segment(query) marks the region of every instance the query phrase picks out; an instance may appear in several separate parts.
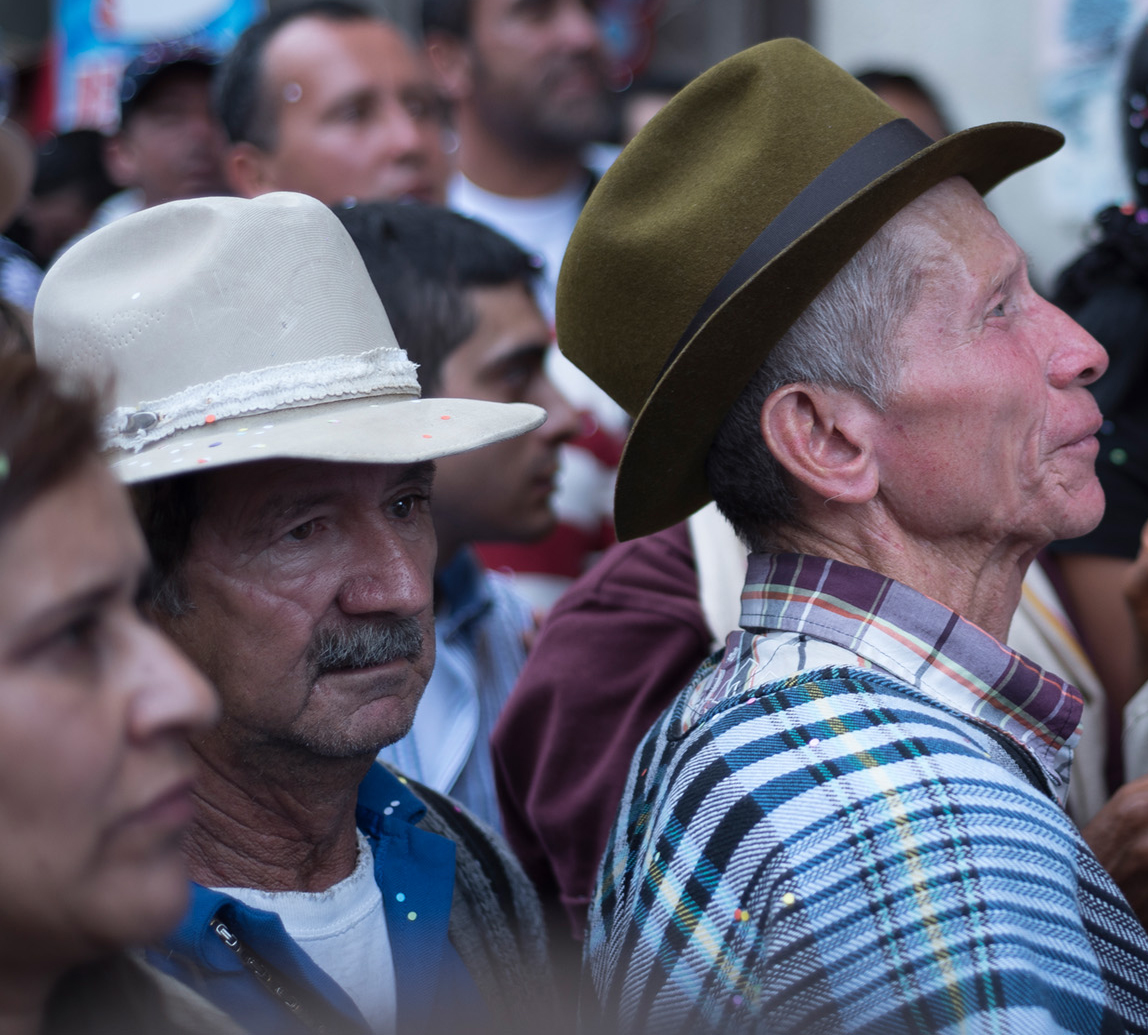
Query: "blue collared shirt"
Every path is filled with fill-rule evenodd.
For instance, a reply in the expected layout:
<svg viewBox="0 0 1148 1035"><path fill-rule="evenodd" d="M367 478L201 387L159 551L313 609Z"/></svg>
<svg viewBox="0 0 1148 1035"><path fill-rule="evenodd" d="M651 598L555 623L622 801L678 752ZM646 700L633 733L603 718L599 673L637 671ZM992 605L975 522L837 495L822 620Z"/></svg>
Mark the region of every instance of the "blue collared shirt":
<svg viewBox="0 0 1148 1035"><path fill-rule="evenodd" d="M455 846L451 841L416 826L426 808L404 785L403 780L375 764L360 786L356 822L373 846L375 877L381 891L394 964L397 998L397 1031L406 1032L433 1031L434 1008L448 1003L453 1011L460 1002L473 1001L474 1017L488 1013L477 988L447 936L455 875ZM293 988L311 991L341 1020L340 1031L368 1033L370 1029L350 997L290 939L276 914L251 908L226 895L193 883L190 907L178 929L148 957L156 966L187 984L252 1032L289 1032L310 1030L293 1021L289 1010L249 972L234 951L222 942L209 923L217 915L242 942L287 978Z"/></svg>

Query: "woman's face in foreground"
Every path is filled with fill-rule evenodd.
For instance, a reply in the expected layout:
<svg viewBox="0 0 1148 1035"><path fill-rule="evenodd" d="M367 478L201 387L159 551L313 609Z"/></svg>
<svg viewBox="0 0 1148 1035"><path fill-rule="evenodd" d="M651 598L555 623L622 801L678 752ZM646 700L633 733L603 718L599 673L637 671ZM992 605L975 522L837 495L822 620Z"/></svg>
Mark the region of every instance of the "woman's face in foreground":
<svg viewBox="0 0 1148 1035"><path fill-rule="evenodd" d="M192 763L186 737L215 717L215 698L204 680L159 632L142 619L135 604L146 563L145 547L123 489L95 459L42 495L0 531L0 968L58 963L66 967L115 947L159 937L176 924L186 904L186 878L180 854L180 837L191 816Z"/></svg>

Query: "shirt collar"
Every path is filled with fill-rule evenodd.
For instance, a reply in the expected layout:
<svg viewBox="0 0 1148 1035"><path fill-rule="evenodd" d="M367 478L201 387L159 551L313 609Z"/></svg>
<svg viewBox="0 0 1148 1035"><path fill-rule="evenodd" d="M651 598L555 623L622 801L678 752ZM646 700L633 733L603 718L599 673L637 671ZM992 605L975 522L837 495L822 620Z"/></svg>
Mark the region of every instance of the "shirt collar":
<svg viewBox="0 0 1148 1035"><path fill-rule="evenodd" d="M464 546L435 578L436 600L436 626L438 635L444 639L485 613L492 604L492 597L485 576L485 572L472 550Z"/></svg>
<svg viewBox="0 0 1148 1035"><path fill-rule="evenodd" d="M828 559L796 554L752 554L742 598L741 625L749 631L783 630L805 634L846 648L905 683L978 720L994 724L1033 752L1058 784L1058 793L1067 788L1072 752L1079 735L1082 700L1080 691L1057 675L1047 671L942 604L905 585L873 571Z"/></svg>

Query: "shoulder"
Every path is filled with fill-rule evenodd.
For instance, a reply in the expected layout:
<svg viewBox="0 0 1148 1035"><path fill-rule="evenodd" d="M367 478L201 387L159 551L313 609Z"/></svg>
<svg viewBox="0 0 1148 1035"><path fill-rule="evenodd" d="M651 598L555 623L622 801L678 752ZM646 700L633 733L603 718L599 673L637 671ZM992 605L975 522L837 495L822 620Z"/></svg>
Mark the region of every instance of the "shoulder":
<svg viewBox="0 0 1148 1035"><path fill-rule="evenodd" d="M504 840L492 829L458 802L407 777L402 777L404 787L424 805L426 811L416 822L417 826L452 841L456 847L456 889L484 914L494 913L504 918L523 947L532 946L541 929L541 912L535 892ZM382 768L397 779L397 773L382 763Z"/></svg>
<svg viewBox="0 0 1148 1035"><path fill-rule="evenodd" d="M450 921L450 939L491 1007L515 1025L535 1020L551 1009L552 979L550 974L544 921L536 892L502 838L459 803L406 777L404 786L424 804L427 809L416 825L453 842L456 848L455 888Z"/></svg>
<svg viewBox="0 0 1148 1035"><path fill-rule="evenodd" d="M577 580L552 611L548 622L559 622L570 616L593 609L649 612L697 625L709 640L698 599L698 576L686 524L681 523L656 534L613 546L593 567Z"/></svg>

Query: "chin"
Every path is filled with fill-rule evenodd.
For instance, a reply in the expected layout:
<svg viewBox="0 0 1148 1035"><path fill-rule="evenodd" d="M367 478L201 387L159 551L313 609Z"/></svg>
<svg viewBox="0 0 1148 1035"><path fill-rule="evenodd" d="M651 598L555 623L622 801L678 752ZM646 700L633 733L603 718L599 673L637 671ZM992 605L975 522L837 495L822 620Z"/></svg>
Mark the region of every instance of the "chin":
<svg viewBox="0 0 1148 1035"><path fill-rule="evenodd" d="M130 869L116 877L100 896L105 922L96 921L91 927L102 943L112 948L145 944L163 938L175 928L186 913L189 897L189 881L182 857L178 852L171 859L153 863L145 869Z"/></svg>

